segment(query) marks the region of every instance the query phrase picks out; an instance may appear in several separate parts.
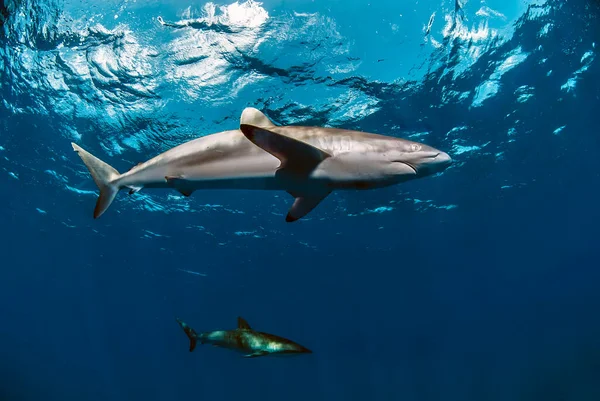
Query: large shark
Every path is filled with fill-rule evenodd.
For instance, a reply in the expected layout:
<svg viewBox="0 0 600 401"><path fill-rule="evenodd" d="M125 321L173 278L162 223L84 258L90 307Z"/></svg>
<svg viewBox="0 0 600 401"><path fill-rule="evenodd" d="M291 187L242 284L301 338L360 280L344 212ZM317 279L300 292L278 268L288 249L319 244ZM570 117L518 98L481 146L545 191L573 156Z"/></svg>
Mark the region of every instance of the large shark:
<svg viewBox="0 0 600 401"><path fill-rule="evenodd" d="M189 351L192 352L195 348L198 342L224 348L243 353L245 358L251 358L263 356L290 356L302 354L312 353L312 351L288 339L274 335L253 330L247 322L242 318L238 316L238 327L234 330L223 330L197 333L185 323L177 318L177 322L187 335L190 341Z"/></svg>
<svg viewBox="0 0 600 401"><path fill-rule="evenodd" d="M100 191L94 212L94 218L101 216L111 204L120 189L130 188L130 194L145 188L173 188L188 197L197 189L253 189L286 191L296 199L285 217L288 222L296 221L306 215L334 190L362 190L380 188L444 171L453 162L448 154L424 144L389 136L335 128L292 126L277 126L258 109L247 107L241 115L239 129L207 135L176 146L122 174L74 143L71 144L89 170Z"/></svg>

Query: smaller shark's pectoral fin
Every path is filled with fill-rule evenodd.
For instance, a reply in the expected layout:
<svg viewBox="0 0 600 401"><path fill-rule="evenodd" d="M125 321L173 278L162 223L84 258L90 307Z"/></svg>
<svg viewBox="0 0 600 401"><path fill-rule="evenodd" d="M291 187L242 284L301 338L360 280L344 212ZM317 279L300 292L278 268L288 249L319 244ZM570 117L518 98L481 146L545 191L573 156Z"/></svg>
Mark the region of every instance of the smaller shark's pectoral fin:
<svg viewBox="0 0 600 401"><path fill-rule="evenodd" d="M246 124L241 124L240 129L246 137L256 145L277 158L281 161L280 170L297 175L308 175L320 163L325 159L332 156L330 154L309 144L284 135L279 134L270 130L252 125Z"/></svg>
<svg viewBox="0 0 600 401"><path fill-rule="evenodd" d="M246 320L241 317L238 317L238 329L243 330L252 330L251 327Z"/></svg>
<svg viewBox="0 0 600 401"><path fill-rule="evenodd" d="M244 358L253 358L268 355L268 352L264 351L257 351L251 354L244 355Z"/></svg>
<svg viewBox="0 0 600 401"><path fill-rule="evenodd" d="M286 217L286 222L293 222L303 217L313 210L319 203L331 193L331 191L327 190L320 193L308 195L292 194L292 196L295 196L295 200Z"/></svg>

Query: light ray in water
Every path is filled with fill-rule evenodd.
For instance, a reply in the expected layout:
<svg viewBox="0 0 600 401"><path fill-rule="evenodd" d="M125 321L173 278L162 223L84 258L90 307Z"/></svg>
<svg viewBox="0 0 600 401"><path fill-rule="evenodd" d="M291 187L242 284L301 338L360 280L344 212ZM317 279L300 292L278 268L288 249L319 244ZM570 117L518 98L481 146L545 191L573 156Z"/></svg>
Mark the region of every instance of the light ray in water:
<svg viewBox="0 0 600 401"><path fill-rule="evenodd" d="M207 277L207 274L197 272L183 269L178 268L177 270L191 274L199 276Z"/></svg>

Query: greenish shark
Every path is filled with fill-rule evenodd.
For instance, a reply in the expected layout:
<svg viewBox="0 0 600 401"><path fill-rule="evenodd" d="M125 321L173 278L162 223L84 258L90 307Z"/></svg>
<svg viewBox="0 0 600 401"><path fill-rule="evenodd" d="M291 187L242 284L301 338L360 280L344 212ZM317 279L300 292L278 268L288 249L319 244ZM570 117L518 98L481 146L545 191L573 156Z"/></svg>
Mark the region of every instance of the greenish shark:
<svg viewBox="0 0 600 401"><path fill-rule="evenodd" d="M427 145L399 138L345 129L297 126L277 126L259 110L248 106L241 114L239 129L210 134L184 143L166 151L122 174L75 143L72 146L89 170L100 191L93 217L98 218L105 212L121 189L129 189L130 195L144 188L172 188L187 196L200 189L232 189L281 190L287 192L295 199L286 216L286 222L296 221L309 213L334 190L364 190L381 188L441 172L451 165L452 159L448 154Z"/></svg>
<svg viewBox="0 0 600 401"><path fill-rule="evenodd" d="M251 327L242 317L238 317L238 327L233 330L220 330L197 333L183 321L176 317L177 322L187 335L190 341L189 351L192 352L195 348L198 342L201 344L208 344L242 353L245 358L252 358L264 356L291 356L303 354L310 354L312 351L301 345L282 337L267 333L255 331Z"/></svg>

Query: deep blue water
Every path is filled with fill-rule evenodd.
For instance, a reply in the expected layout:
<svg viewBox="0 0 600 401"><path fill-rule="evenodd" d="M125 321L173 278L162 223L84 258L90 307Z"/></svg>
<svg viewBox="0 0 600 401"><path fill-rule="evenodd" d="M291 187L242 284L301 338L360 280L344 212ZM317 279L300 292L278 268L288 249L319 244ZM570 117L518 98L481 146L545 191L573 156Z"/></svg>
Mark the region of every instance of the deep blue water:
<svg viewBox="0 0 600 401"><path fill-rule="evenodd" d="M266 0L262 3L166 1L3 1L0 40L0 170L2 263L0 269L0 401L232 399L289 400L505 400L584 401L600 399L600 265L598 258L600 180L598 150L600 5L595 1L370 1L300 1ZM292 199L284 192L198 191L186 199L174 191L144 190L130 197L123 191L101 219L92 219L97 188L69 142L74 141L122 172L173 146L201 135L237 128L242 108L257 107L279 124L320 125L362 130L417 140L448 152L455 162L442 174L380 190L334 193L306 218L289 225L283 220ZM231 329L241 315L256 329L289 337L315 352L291 359L245 358L225 350L200 346L191 354L176 315L198 330Z"/></svg>

